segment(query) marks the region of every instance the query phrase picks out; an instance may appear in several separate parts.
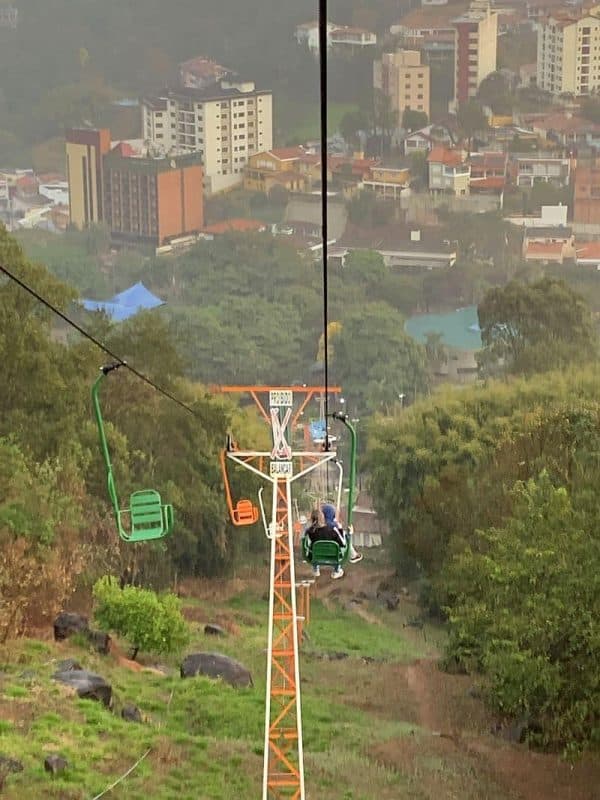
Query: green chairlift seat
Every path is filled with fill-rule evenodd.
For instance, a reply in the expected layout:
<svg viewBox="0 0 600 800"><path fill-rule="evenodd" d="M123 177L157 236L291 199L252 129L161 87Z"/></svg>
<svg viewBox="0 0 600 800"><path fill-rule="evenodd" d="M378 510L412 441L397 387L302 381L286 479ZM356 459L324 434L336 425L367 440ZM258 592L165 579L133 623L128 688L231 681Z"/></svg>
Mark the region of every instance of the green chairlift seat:
<svg viewBox="0 0 600 800"><path fill-rule="evenodd" d="M101 383L108 374L123 364L117 363L100 368L102 372L92 387L92 400L100 437L100 443L107 473L107 486L119 534L122 539L129 542L147 541L161 538L172 532L174 521L173 507L169 504L163 504L159 493L151 488L132 492L128 508L120 508L104 426L99 399L99 391ZM128 524L124 525L124 518L128 519Z"/></svg>
<svg viewBox="0 0 600 800"><path fill-rule="evenodd" d="M336 541L325 540L314 542L311 546L307 537L303 536L301 540L304 560L313 565L339 567L347 563L351 552L352 534L352 521L356 488L356 471L357 441L356 430L349 420L347 414L335 411L331 416L345 425L350 434L350 467L347 517L346 546L341 546Z"/></svg>
<svg viewBox="0 0 600 800"><path fill-rule="evenodd" d="M304 559L309 563L315 566L329 566L337 568L347 563L350 553L351 533L346 533L346 545L342 547L337 542L328 540L322 540L314 542L311 547L307 537L302 537L303 555Z"/></svg>

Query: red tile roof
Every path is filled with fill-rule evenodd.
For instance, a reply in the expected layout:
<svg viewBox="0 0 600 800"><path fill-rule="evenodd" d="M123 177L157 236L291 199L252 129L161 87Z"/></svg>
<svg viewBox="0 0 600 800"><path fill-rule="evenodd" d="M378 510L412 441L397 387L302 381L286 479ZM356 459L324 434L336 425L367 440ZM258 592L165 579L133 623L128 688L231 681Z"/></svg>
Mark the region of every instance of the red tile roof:
<svg viewBox="0 0 600 800"><path fill-rule="evenodd" d="M453 19L466 11L468 3L464 2L460 2L441 6L425 6L413 9L403 16L396 24L412 30L417 29L430 29L453 28L452 23Z"/></svg>
<svg viewBox="0 0 600 800"><path fill-rule="evenodd" d="M475 178L471 177L470 184L470 189L475 191L480 190L501 190L505 188L506 180L504 176L491 176L484 178Z"/></svg>
<svg viewBox="0 0 600 800"><path fill-rule="evenodd" d="M216 234L222 234L228 232L248 232L261 231L266 228L266 224L261 221L243 218L238 218L234 219L230 219L215 223L211 225L207 226L203 229L205 233Z"/></svg>
<svg viewBox="0 0 600 800"><path fill-rule="evenodd" d="M600 131L600 125L592 122L579 116L569 116L563 113L555 113L534 121L532 125L540 130L561 132L565 133L590 131L588 132L596 132Z"/></svg>
<svg viewBox="0 0 600 800"><path fill-rule="evenodd" d="M550 243L538 242L528 242L526 250L526 258L530 256L562 256L563 250L563 243L559 242Z"/></svg>
<svg viewBox="0 0 600 800"><path fill-rule="evenodd" d="M459 166L465 163L465 159L460 151L451 149L440 145L435 145L428 154L427 161L430 162L441 163L447 166Z"/></svg>
<svg viewBox="0 0 600 800"><path fill-rule="evenodd" d="M269 152L277 159L282 161L298 159L305 154L303 148L299 146L273 149Z"/></svg>
<svg viewBox="0 0 600 800"><path fill-rule="evenodd" d="M132 157L136 155L135 149L128 143L122 141L117 144L112 150L113 153L116 152L122 157Z"/></svg>
<svg viewBox="0 0 600 800"><path fill-rule="evenodd" d="M591 241L589 242L582 242L577 246L576 251L577 259L585 260L586 259L600 260L600 241Z"/></svg>

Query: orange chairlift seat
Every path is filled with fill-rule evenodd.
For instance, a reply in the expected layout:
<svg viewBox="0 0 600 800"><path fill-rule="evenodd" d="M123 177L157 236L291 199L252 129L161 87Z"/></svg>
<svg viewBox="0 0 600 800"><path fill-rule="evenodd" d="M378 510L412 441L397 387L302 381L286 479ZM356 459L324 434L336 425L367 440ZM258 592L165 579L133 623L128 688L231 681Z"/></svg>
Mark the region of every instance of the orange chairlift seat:
<svg viewBox="0 0 600 800"><path fill-rule="evenodd" d="M252 525L258 522L259 518L259 509L248 499L242 499L237 502L235 506L233 505L226 463L226 452L221 450L220 459L225 489L227 505L232 523L237 527Z"/></svg>

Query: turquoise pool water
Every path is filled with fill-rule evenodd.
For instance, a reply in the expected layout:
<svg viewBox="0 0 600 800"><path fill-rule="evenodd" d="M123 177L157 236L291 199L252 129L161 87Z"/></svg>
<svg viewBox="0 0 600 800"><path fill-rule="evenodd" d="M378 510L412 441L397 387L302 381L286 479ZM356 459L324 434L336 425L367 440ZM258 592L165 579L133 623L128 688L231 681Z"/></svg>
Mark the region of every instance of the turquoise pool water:
<svg viewBox="0 0 600 800"><path fill-rule="evenodd" d="M475 351L483 348L478 323L477 306L469 306L455 311L443 314L425 314L413 316L407 320L405 327L407 333L421 343L425 343L426 335L432 332L441 334L445 345L458 349Z"/></svg>

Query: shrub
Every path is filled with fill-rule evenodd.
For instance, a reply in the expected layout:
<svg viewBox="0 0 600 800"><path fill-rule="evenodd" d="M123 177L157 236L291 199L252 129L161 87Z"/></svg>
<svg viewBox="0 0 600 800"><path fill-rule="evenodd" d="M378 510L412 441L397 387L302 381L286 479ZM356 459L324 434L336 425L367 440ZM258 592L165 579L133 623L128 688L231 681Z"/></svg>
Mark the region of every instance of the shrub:
<svg viewBox="0 0 600 800"><path fill-rule="evenodd" d="M95 583L93 593L96 603L95 618L102 627L123 636L131 643L134 660L139 650L162 654L167 654L178 651L186 645L189 640L189 630L181 612L181 604L178 598L172 594L159 595L153 591L130 586L121 589L115 579L105 575Z"/></svg>

